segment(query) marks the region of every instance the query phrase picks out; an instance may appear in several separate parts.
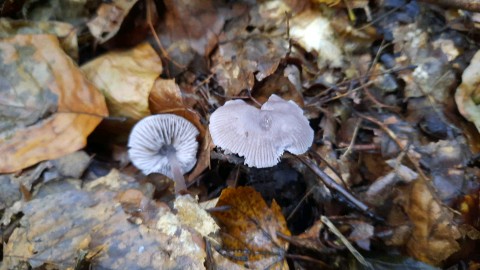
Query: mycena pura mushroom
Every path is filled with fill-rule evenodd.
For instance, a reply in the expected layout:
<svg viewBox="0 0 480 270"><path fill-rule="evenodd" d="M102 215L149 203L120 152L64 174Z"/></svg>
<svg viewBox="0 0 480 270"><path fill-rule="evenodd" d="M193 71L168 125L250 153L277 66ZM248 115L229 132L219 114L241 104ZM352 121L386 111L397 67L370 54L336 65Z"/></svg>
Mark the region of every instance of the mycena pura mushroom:
<svg viewBox="0 0 480 270"><path fill-rule="evenodd" d="M162 114L149 116L138 122L131 131L128 144L129 150L128 149L129 156L133 164L145 174L158 173L165 175L175 181L175 191L177 194L182 190L186 190L186 184L183 174L191 170L196 162L196 155L198 148L198 143L196 139L199 133L196 127L187 120L179 116L171 114Z"/></svg>
<svg viewBox="0 0 480 270"><path fill-rule="evenodd" d="M303 110L298 105L292 101L286 101L276 95L272 95L265 104L259 109L249 105L242 100L233 100L227 102L213 113L210 118L209 130L214 144L223 149L236 154L245 158L245 164L252 167L262 168L274 166L278 163L284 151L287 151L293 154L302 154L307 151L313 142L314 133L307 119L303 114Z"/></svg>

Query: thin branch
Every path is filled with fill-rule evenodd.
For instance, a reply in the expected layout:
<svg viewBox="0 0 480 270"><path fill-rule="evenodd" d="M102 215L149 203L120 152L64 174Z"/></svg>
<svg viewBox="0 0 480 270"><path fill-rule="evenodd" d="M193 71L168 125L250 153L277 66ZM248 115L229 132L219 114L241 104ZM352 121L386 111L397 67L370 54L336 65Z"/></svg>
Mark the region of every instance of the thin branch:
<svg viewBox="0 0 480 270"><path fill-rule="evenodd" d="M420 0L418 1L423 2L440 6L448 8L453 8L466 10L476 12L480 12L480 1L474 0Z"/></svg>
<svg viewBox="0 0 480 270"><path fill-rule="evenodd" d="M304 156L297 156L293 155L303 163L319 177L325 186L341 195L344 198L358 209L363 212L368 216L373 219L380 222L384 222L384 220L373 213L367 205L358 199L356 197L335 181L322 170L310 159Z"/></svg>

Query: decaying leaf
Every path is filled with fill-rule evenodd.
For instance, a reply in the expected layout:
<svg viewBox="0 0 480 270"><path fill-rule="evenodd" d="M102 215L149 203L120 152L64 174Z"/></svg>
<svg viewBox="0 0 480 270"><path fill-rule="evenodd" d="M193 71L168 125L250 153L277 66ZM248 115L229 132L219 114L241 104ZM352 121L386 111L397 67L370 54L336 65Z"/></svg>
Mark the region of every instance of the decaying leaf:
<svg viewBox="0 0 480 270"><path fill-rule="evenodd" d="M301 107L305 106L304 105L304 101L300 91L298 91L295 87L289 80L286 76L273 74L266 78L260 88L256 89L253 95L256 100L261 103L265 103L272 94L276 94L280 96L285 100L292 100L296 103Z"/></svg>
<svg viewBox="0 0 480 270"><path fill-rule="evenodd" d="M45 1L29 0L23 0L21 1L15 1L17 5L23 5L21 8L22 17L37 22L56 21L67 22L73 25L78 26L83 24L94 10L91 10L92 2L94 3L97 1L87 0L49 0Z"/></svg>
<svg viewBox="0 0 480 270"><path fill-rule="evenodd" d="M53 166L55 169L55 174L62 177L69 177L79 179L88 166L91 160L88 154L83 151L78 151L64 156L52 161ZM49 180L48 178L44 180Z"/></svg>
<svg viewBox="0 0 480 270"><path fill-rule="evenodd" d="M147 43L143 43L130 50L111 52L99 57L81 67L86 76L98 89L104 93L109 110L113 116L125 116L137 120L150 114L148 102L148 98L156 79L162 73L162 67L160 58L152 47Z"/></svg>
<svg viewBox="0 0 480 270"><path fill-rule="evenodd" d="M288 5L282 1L271 1L269 2L261 3L257 6L252 7L249 12L245 12L235 20L235 24L226 25L224 32L220 37L218 48L212 56L212 72L216 74L218 83L222 86L227 96L230 97L238 95L241 91L246 89L251 90L256 80L261 81L275 72L282 58L286 57L288 46L288 41L286 37L286 13L292 10Z"/></svg>
<svg viewBox="0 0 480 270"><path fill-rule="evenodd" d="M393 168L393 170L387 174L376 179L374 183L370 186L366 193L366 200L373 204L382 204L385 199L393 192L392 188L399 182L408 183L418 178L418 174L412 170L408 167L399 163L397 159L386 160L386 162L389 166Z"/></svg>
<svg viewBox="0 0 480 270"><path fill-rule="evenodd" d="M0 151L4 157L0 167L0 172L13 172L34 164L42 160L53 159L82 148L86 142L86 138L108 113L103 96L85 79L80 71L68 56L63 52L56 37L51 35L18 35L14 37L0 39L0 71L7 79L0 82L0 114L3 120L0 126Z"/></svg>
<svg viewBox="0 0 480 270"><path fill-rule="evenodd" d="M455 95L455 100L457 104L458 109L463 116L468 120L474 123L478 131L480 131L480 108L478 104L480 103L480 89L478 86L480 82L480 50L474 56L471 61L470 65L464 70L462 77L462 83L457 89Z"/></svg>
<svg viewBox="0 0 480 270"><path fill-rule="evenodd" d="M106 3L102 3L97 10L97 15L94 19L87 23L89 29L92 34L100 43L104 43L113 37L118 31L123 21L132 7L133 7L138 0L116 0Z"/></svg>
<svg viewBox="0 0 480 270"><path fill-rule="evenodd" d="M410 233L406 235L405 242L409 255L422 261L435 265L437 265L461 248L456 240L461 236L458 228L453 219L453 213L444 206L436 197L431 188L426 183L421 180L417 180L409 185L407 189L403 191L398 199L404 210L412 227ZM397 226L397 233L404 234L402 226Z"/></svg>
<svg viewBox="0 0 480 270"><path fill-rule="evenodd" d="M432 179L432 183L435 187L437 196L443 201L453 200L463 193L468 192L468 179L466 171L461 167L467 164L470 153L467 147L467 143L464 137L459 136L451 140L440 140L437 142L433 142L423 146L419 150L425 155L422 159L422 165L430 169L430 175Z"/></svg>
<svg viewBox="0 0 480 270"><path fill-rule="evenodd" d="M60 45L65 52L73 59L78 59L78 51L77 36L75 28L71 25L67 23L52 21L34 21L12 20L4 18L0 18L0 38L12 37L18 34L24 35L27 34L51 34L57 36L59 39Z"/></svg>
<svg viewBox="0 0 480 270"><path fill-rule="evenodd" d="M140 189L138 184L134 178L126 176L115 169L112 169L107 175L98 178L92 181L88 182L84 184L84 189L91 192L99 190L105 190L116 191L116 192L134 188ZM142 193L145 194L146 192Z"/></svg>
<svg viewBox="0 0 480 270"><path fill-rule="evenodd" d="M255 37L253 36L247 39L239 39L229 40L221 44L213 57L214 66L212 70L217 76L218 82L224 89L227 96L235 96L245 89L252 89L255 81L255 78L260 81L273 73L277 68L282 57L286 56L287 41L280 37L272 38L259 36Z"/></svg>
<svg viewBox="0 0 480 270"><path fill-rule="evenodd" d="M26 262L34 268L47 264L63 269L74 266L80 250L87 251L90 255L96 253L92 262L96 269L205 269L203 264L206 256L201 238L197 236L194 227L207 234L214 231L215 224L205 211L193 206L198 205L193 199L179 198L175 203L178 211L183 213L183 218L172 213L166 205L158 205L143 196L141 192L132 190L125 191L118 197L114 192L101 190L96 192L72 190L54 194L33 200L25 205L22 210L25 215L21 221L21 226L15 230L4 250L4 260L0 269L11 269ZM136 223L126 210L129 203L147 214L154 207L153 212L158 222ZM196 208L194 216L185 217L184 214L190 215L192 207ZM190 220L184 224L182 220Z"/></svg>
<svg viewBox="0 0 480 270"><path fill-rule="evenodd" d="M210 53L215 46L227 16L232 10L222 9L220 2L205 0L200 2L183 0L179 1L163 1L166 9L164 20L158 27L158 34L162 48L162 56L167 62L166 68L167 72L170 76L174 76L185 69L197 55L202 57L210 54Z"/></svg>
<svg viewBox="0 0 480 270"><path fill-rule="evenodd" d="M451 88L455 86L456 80L454 73L448 61L448 57L440 50L434 50L429 42L429 31L419 22L403 25L399 25L393 29L394 41L394 51L403 55L396 59L397 63L403 66L412 65L416 66L414 70L400 73L399 77L405 81L405 96L410 97L430 96L435 102L444 102L449 95Z"/></svg>
<svg viewBox="0 0 480 270"><path fill-rule="evenodd" d="M254 269L289 269L285 257L286 252L289 243L277 236L277 232L289 236L290 234L280 208L274 200L269 208L260 194L250 187L239 187L237 188L228 188L223 190L216 207L228 207L228 210L216 212L213 215L220 221L223 245L220 252L222 256L239 265Z"/></svg>
<svg viewBox="0 0 480 270"><path fill-rule="evenodd" d="M293 17L291 21L291 26L290 33L293 39L308 51L313 51L317 53L319 58L317 61L317 65L321 68L328 65L332 67L341 67L343 60L343 53L338 41L336 40L334 31L330 24L329 20L322 15L322 13L310 10L308 10Z"/></svg>
<svg viewBox="0 0 480 270"><path fill-rule="evenodd" d="M328 252L330 249L325 246L322 242L320 238L320 232L325 228L324 224L321 220L317 220L313 225L300 235L296 235L289 238L289 242L297 246L317 251L318 252Z"/></svg>
<svg viewBox="0 0 480 270"><path fill-rule="evenodd" d="M177 211L177 216L181 223L194 229L203 236L205 237L218 231L219 227L218 226L213 219L204 209L199 206L198 202L198 198L195 199L189 195L184 195L177 197L174 203L174 207Z"/></svg>

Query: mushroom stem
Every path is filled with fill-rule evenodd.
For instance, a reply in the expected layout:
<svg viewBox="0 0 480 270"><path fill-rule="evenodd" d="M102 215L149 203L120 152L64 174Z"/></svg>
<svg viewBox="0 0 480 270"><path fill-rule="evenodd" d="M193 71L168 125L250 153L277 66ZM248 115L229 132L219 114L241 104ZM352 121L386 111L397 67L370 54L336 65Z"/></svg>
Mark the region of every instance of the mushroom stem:
<svg viewBox="0 0 480 270"><path fill-rule="evenodd" d="M175 194L179 194L181 190L185 190L187 189L185 179L182 173L180 167L181 169L180 164L176 156L176 155L175 151L169 151L167 155L167 156L171 170L172 175L175 183Z"/></svg>

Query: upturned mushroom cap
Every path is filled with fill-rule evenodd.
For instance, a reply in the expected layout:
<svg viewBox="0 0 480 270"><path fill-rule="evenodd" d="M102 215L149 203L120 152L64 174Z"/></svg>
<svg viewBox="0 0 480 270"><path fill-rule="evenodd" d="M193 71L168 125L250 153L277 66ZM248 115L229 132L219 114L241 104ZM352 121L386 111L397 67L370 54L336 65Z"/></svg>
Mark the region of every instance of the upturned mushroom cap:
<svg viewBox="0 0 480 270"><path fill-rule="evenodd" d="M242 100L234 100L226 102L223 106L219 108L211 115L209 127L212 138L214 144L223 149L239 155L245 158L245 164L252 167L262 168L274 166L278 163L284 151L287 151L294 154L301 154L307 151L313 141L314 132L300 107L292 101L286 101L276 95L272 95L260 110L247 104Z"/></svg>
<svg viewBox="0 0 480 270"><path fill-rule="evenodd" d="M129 149L128 151L130 159L135 166L145 174L158 173L168 176L169 178L173 178L170 166L167 155L174 153L179 164L182 174L186 173L192 169L196 162L196 155L198 147L197 137L199 132L195 126L185 119L179 116L171 114L164 114L149 116L143 119L136 124L130 134L128 145Z"/></svg>

